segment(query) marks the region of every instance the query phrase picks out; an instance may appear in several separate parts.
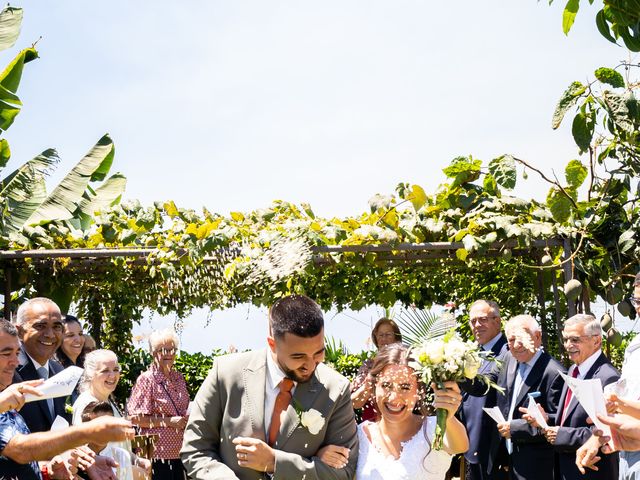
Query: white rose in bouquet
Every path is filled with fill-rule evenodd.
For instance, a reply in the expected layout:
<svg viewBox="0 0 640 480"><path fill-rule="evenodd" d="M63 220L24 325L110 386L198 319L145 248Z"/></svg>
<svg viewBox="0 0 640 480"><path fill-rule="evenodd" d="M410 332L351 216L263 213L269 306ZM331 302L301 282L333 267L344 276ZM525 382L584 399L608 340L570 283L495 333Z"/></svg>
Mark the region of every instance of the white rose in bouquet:
<svg viewBox="0 0 640 480"><path fill-rule="evenodd" d="M464 376L469 379L473 379L477 376L479 369L482 364L482 360L476 355L471 353L467 355L465 359L464 368Z"/></svg>
<svg viewBox="0 0 640 480"><path fill-rule="evenodd" d="M432 341L426 345L423 351L426 355L429 363L434 364L441 363L444 359L445 353L445 349L444 342L440 341Z"/></svg>
<svg viewBox="0 0 640 480"><path fill-rule="evenodd" d="M468 349L465 343L461 340L457 338L453 338L444 344L444 356L449 360L458 359L462 358Z"/></svg>

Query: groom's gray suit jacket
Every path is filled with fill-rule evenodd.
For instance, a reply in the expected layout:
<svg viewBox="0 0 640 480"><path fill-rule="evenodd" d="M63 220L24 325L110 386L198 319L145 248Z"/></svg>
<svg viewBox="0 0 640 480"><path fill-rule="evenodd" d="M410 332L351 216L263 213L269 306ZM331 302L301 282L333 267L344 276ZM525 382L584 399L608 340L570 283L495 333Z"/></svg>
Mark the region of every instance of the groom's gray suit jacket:
<svg viewBox="0 0 640 480"><path fill-rule="evenodd" d="M233 479L252 480L266 478L264 474L238 465L233 440L237 436L251 437L265 440L264 419L267 349L218 357L196 396L185 432L181 458L190 477L195 480ZM277 441L274 479L291 480L297 479L314 480L336 479L345 480L354 478L358 452L356 425L350 395L350 388L348 380L324 364L319 364L309 382L297 384L293 397L303 411L314 409L320 412L325 420L322 430L314 436L301 424L293 405L289 406L283 418ZM314 456L322 446L333 444L350 448L350 460L344 469L334 469L326 465Z"/></svg>

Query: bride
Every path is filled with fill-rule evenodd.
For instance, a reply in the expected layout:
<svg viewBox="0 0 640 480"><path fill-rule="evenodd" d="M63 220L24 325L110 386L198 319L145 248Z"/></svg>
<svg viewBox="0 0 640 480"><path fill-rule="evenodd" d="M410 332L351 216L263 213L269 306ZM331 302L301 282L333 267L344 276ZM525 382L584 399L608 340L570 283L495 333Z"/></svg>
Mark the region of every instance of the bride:
<svg viewBox="0 0 640 480"><path fill-rule="evenodd" d="M410 366L413 360L407 347L397 343L386 346L378 354L370 372L370 380L374 386L376 404L381 415L379 422L364 422L358 426L359 453L355 480L443 480L449 467L452 455L466 451L468 447L468 439L465 428L454 416L461 402L460 390L455 382L446 382L444 389L435 391L434 407L447 409L447 427L442 450L438 451L431 449L431 442L435 433L436 416L426 416L424 403L426 387L417 377L415 370ZM343 468L346 464L349 452L343 447L328 444L318 452L318 457L327 464L335 468Z"/></svg>

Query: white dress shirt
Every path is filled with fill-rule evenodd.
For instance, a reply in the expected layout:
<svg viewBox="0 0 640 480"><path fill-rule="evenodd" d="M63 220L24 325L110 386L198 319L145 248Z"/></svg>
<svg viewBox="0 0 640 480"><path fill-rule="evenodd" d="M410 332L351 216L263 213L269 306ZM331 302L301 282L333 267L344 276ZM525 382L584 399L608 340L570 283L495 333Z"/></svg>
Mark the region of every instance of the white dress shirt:
<svg viewBox="0 0 640 480"><path fill-rule="evenodd" d="M267 352L267 366L265 387L264 420L265 432L269 432L273 410L275 405L276 398L280 390L279 386L281 382L286 376L278 364L274 361L272 353L269 349ZM293 395L297 384L295 381L291 393Z"/></svg>

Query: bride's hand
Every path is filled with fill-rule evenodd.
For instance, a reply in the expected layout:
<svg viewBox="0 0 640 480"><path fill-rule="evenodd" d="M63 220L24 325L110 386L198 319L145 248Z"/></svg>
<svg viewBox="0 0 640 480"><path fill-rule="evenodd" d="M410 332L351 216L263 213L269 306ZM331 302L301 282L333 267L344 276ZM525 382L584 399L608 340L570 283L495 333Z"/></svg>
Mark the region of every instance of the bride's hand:
<svg viewBox="0 0 640 480"><path fill-rule="evenodd" d="M445 381L443 389L437 389L435 383L430 384L434 391L435 396L434 403L434 408L442 408L447 410L448 414L447 418L451 418L459 408L462 398L458 384L453 381Z"/></svg>
<svg viewBox="0 0 640 480"><path fill-rule="evenodd" d="M319 450L316 455L322 462L333 468L340 469L345 467L348 463L350 450L348 448L335 445L326 445Z"/></svg>

